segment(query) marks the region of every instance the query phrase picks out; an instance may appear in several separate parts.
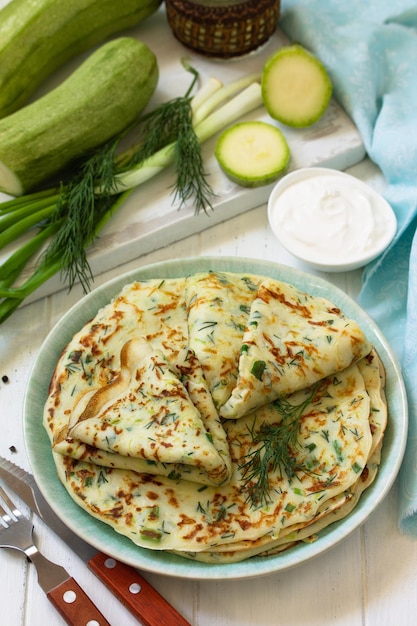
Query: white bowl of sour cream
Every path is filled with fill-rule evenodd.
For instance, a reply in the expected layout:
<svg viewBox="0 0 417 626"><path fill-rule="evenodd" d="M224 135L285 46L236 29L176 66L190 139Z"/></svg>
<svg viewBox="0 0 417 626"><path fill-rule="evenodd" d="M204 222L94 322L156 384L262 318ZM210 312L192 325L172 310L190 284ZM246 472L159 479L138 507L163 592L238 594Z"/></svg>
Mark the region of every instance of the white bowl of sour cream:
<svg viewBox="0 0 417 626"><path fill-rule="evenodd" d="M379 256L392 240L396 232L397 223L394 211L386 200L370 186L348 174L327 168L313 167L298 170L286 175L273 188L268 201L268 217L271 228L280 242L289 252L315 269L331 272L348 271L362 267Z"/></svg>

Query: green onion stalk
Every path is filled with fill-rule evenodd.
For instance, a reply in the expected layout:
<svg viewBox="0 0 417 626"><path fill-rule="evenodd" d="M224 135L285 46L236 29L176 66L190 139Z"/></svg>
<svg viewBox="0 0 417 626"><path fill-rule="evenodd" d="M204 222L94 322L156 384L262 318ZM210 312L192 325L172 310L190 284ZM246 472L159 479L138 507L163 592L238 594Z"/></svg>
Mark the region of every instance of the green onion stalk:
<svg viewBox="0 0 417 626"><path fill-rule="evenodd" d="M174 200L179 200L180 206L190 199L194 202L196 213L212 210L211 200L214 194L207 180L200 145L230 124L262 105L260 75L252 74L226 85L214 78L210 79L191 96L198 78L197 71L185 64L186 69L194 75L186 95L164 103L140 119L134 130L137 135L136 145L118 154L118 146L127 133L120 135L100 148L77 166L69 180L55 187L8 200L0 204L0 250L20 244L0 266L0 323L4 322L20 304L55 274L60 273L62 282L71 289L78 279L85 293L89 290L93 277L87 258L87 250L104 227L134 189L171 165L175 168Z"/></svg>

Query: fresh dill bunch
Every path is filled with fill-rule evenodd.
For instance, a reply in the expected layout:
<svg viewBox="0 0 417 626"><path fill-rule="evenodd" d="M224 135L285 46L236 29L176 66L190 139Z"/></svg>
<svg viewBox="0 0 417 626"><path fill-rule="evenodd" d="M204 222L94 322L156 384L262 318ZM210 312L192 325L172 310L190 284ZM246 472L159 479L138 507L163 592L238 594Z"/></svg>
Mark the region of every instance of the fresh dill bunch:
<svg viewBox="0 0 417 626"><path fill-rule="evenodd" d="M280 423L271 424L264 421L256 431L256 418L249 431L256 448L244 457L244 462L238 467L242 472L243 485L242 490L248 492L247 501L251 502L253 506L262 506L271 501L269 475L278 471L281 478L286 475L290 481L300 472L307 471L296 458L295 452L299 445L298 441L300 420L306 408L312 402L319 384L312 388L311 392L302 403L295 405L290 403L287 398L279 398L273 402L274 408L279 412L281 419Z"/></svg>
<svg viewBox="0 0 417 626"><path fill-rule="evenodd" d="M80 282L84 291L88 291L93 280L93 275L87 259L86 249L88 245L95 237L97 221L118 201L118 195L113 195L112 191L115 183L116 174L114 158L117 142L111 141L100 148L83 161L70 181L66 186L61 185L61 191L53 214L51 218L51 223L61 222L61 226L47 248L44 257L46 264L59 255L61 262L61 271L71 290L77 278ZM94 192L97 184L101 186L102 191L99 196Z"/></svg>
<svg viewBox="0 0 417 626"><path fill-rule="evenodd" d="M129 160L124 164L123 169L128 169L144 161L169 144L173 144L173 155L175 174L175 182L173 188L174 200L179 200L181 206L189 200L194 200L196 215L202 210L212 209L211 200L213 191L207 180L206 172L200 144L193 123L192 92L199 75L197 71L183 59L184 68L193 75L193 79L185 95L170 100L160 105L141 119L138 131L138 146L136 150L132 150Z"/></svg>
<svg viewBox="0 0 417 626"><path fill-rule="evenodd" d="M71 176L66 184L62 184L57 202L49 223L61 223L53 239L48 246L43 257L46 264L60 258L61 273L70 291L78 278L86 294L94 277L87 259L87 247L94 240L97 224L104 214L110 213L113 205L117 204L120 194L115 193L119 173L141 163L167 145L173 144L176 179L174 188L175 196L183 203L194 197L197 213L210 207L210 197L213 193L207 182L201 148L194 130L191 100L191 94L199 75L196 70L183 61L185 68L194 76L185 95L165 102L138 119L134 124L75 165ZM127 158L117 153L120 143L135 127L139 136L137 148L131 149Z"/></svg>

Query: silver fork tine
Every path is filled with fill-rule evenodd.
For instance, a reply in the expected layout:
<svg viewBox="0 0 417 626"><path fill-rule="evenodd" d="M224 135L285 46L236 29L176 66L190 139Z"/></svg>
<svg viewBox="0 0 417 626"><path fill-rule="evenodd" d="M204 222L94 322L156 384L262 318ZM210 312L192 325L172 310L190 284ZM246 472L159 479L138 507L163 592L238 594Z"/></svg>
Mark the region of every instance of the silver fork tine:
<svg viewBox="0 0 417 626"><path fill-rule="evenodd" d="M9 497L2 487L0 485L0 496L7 506L15 519L12 519L8 514L6 510L0 505L0 509L2 516L2 518L6 524L12 523L18 521L18 519L21 515L20 511L17 510Z"/></svg>
<svg viewBox="0 0 417 626"><path fill-rule="evenodd" d="M93 623L102 626L111 626L74 579L68 573L64 568L50 561L39 552L33 540L33 523L21 513L0 485L0 547L13 548L23 552L35 566L38 574L38 581L48 598L67 623L73 626L84 625L88 623Z"/></svg>
<svg viewBox="0 0 417 626"><path fill-rule="evenodd" d="M27 550L33 543L32 536L33 524L26 518L22 514L17 508L2 487L0 485L0 508L2 524L0 527L0 547L8 547L17 549L26 553L29 558ZM1 503L9 509L9 513L4 507ZM13 528L13 533L10 529ZM19 526L16 525L20 522Z"/></svg>

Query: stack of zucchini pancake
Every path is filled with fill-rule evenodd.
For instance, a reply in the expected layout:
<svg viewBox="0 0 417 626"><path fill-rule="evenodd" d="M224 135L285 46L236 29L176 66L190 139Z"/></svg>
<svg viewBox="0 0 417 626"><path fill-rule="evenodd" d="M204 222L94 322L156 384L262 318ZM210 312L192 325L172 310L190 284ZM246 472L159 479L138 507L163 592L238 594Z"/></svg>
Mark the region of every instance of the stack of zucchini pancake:
<svg viewBox="0 0 417 626"><path fill-rule="evenodd" d="M44 413L44 425L48 433L59 478L76 504L141 547L172 552L187 558L212 563L231 563L258 555L267 556L292 547L301 541L317 541L323 528L349 514L377 474L387 417L384 370L380 358L357 323L327 299L306 293L285 282L255 274L207 271L165 280L158 278L130 283L70 340L56 365Z"/></svg>

